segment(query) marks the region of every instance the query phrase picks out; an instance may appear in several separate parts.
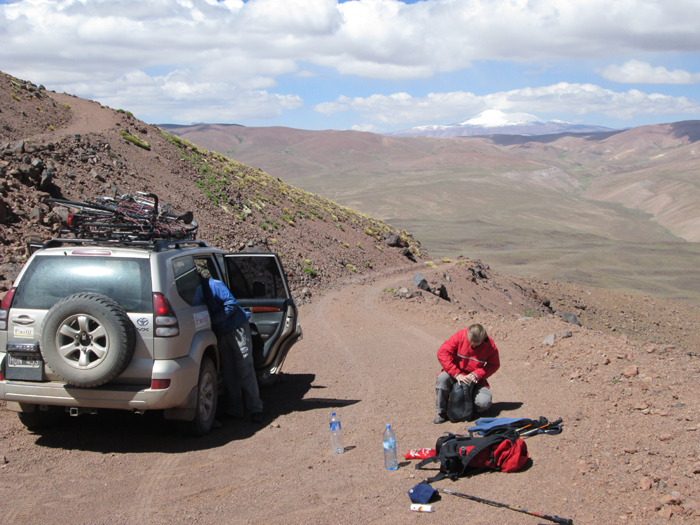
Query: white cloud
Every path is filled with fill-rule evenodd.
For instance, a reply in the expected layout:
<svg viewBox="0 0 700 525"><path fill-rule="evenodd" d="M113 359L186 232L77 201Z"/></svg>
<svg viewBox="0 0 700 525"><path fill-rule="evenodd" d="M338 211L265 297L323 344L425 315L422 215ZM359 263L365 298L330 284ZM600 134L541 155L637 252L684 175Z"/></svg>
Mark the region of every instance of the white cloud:
<svg viewBox="0 0 700 525"><path fill-rule="evenodd" d="M309 78L316 77L319 76L315 73L311 71L307 70L301 70L295 74L296 77L303 78Z"/></svg>
<svg viewBox="0 0 700 525"><path fill-rule="evenodd" d="M350 98L343 95L333 102L327 102L314 106L315 110L329 116L339 111L354 111L360 114L364 119L390 125L422 123L452 122L457 118L473 115L488 109L497 109L511 112L518 111L537 113L568 113L578 115L590 113L602 113L611 117L628 119L641 115L670 114L700 114L700 107L696 101L685 97L676 97L660 94L647 94L635 89L625 92L617 92L590 84L559 83L551 86L518 89L479 96L469 92L431 93L424 97L413 97L405 93Z"/></svg>
<svg viewBox="0 0 700 525"><path fill-rule="evenodd" d="M365 132L379 132L380 130L375 126L371 124L363 124L359 125L353 125L350 130Z"/></svg>
<svg viewBox="0 0 700 525"><path fill-rule="evenodd" d="M4 34L0 57L4 67L82 57L92 66L105 70L141 69L161 63L206 64L227 57L236 57L237 70L223 69L208 73L235 81L246 76L272 76L298 70L298 60L332 67L343 73L390 79L427 77L439 71L455 71L469 66L473 60L512 60L526 62L575 58L592 58L636 52L699 52L700 38L696 22L700 17L700 3L695 0L616 0L588 0L584 2L553 0L430 0L408 5L396 0L359 0L338 4L336 0L233 0L218 3L211 0L124 0L108 2L101 0L27 0L0 6L0 34ZM73 66L87 71L80 61Z"/></svg>
<svg viewBox="0 0 700 525"><path fill-rule="evenodd" d="M653 67L648 63L632 59L621 66L611 65L602 70L597 71L604 78L615 82L626 83L639 83L648 84L652 83L665 84L694 84L700 82L700 73L692 73L682 70L676 70L670 71L661 66Z"/></svg>
<svg viewBox="0 0 700 525"><path fill-rule="evenodd" d="M168 115L167 122L189 123L198 122L238 122L243 120L267 119L279 116L283 111L298 108L304 104L302 99L295 95L280 95L261 90L247 90L234 87L224 83L210 82L199 82L191 77L189 71L176 71L164 77L151 77L140 71L133 71L118 79L104 82L91 82L89 86L77 83L73 85L79 93L91 89L96 100L115 109L120 108L128 109L138 117L153 114L153 100L158 101L160 115ZM162 120L154 123L166 123Z"/></svg>
<svg viewBox="0 0 700 525"><path fill-rule="evenodd" d="M437 73L457 71L469 67L473 61L514 61L529 64L545 61L674 52L678 54L700 52L700 33L697 29L700 7L698 0L585 0L428 0L409 5L397 0L357 0L339 4L334 0L128 0L24 0L0 6L0 63L5 71L57 89L93 98L111 82L135 81L131 72L142 71L164 92L163 70L191 72L169 88L174 100L195 101L204 86L219 86L233 100L268 101L273 109L262 114L275 114L281 108L299 105L298 96L269 94L281 75L309 75L299 67L305 63L333 68L340 73L385 79L429 78ZM478 96L458 95L457 106L486 108ZM152 101L152 113L172 107L169 102ZM129 88L121 86L125 93L135 93L139 82ZM318 110L335 111L333 106L319 106ZM674 79L681 72L666 72ZM400 99L391 102L401 109ZM439 104L439 100L430 100L428 105Z"/></svg>

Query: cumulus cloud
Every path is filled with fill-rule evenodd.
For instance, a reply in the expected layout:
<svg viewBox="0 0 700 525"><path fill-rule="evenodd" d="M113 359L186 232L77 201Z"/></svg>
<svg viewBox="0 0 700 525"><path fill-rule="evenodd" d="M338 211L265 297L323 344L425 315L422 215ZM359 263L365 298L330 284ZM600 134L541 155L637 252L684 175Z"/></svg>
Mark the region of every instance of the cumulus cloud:
<svg viewBox="0 0 700 525"><path fill-rule="evenodd" d="M340 3L334 0L92 0L24 0L0 5L0 62L4 70L50 87L89 97L95 95L90 83L134 79L133 71L142 71L158 86L162 69L191 71L190 76L171 87L172 100L198 100L197 95L205 85L226 85L225 91L250 100L269 100L272 115L281 107L294 106L294 96L269 94L282 74L307 76L299 64L311 64L335 69L340 73L380 79L428 78L440 72L453 72L469 67L473 61L513 61L527 63L660 52L693 53L700 52L700 33L697 29L700 7L698 0L588 0L581 2L554 0L433 0L407 4L397 0L362 0ZM87 91L77 91L78 85L87 87Z"/></svg>
<svg viewBox="0 0 700 525"><path fill-rule="evenodd" d="M138 116L151 114L154 100L158 101L159 111L163 114L171 116L169 121L190 123L197 122L234 122L249 119L267 119L280 116L283 111L301 107L304 103L300 96L292 95L280 95L261 90L249 90L233 87L225 83L199 81L187 71L176 71L162 77L151 77L140 71L132 71L117 79L108 81L93 82L89 84L76 83L72 86L79 92L90 90L100 103L115 108L126 108Z"/></svg>
<svg viewBox="0 0 700 525"><path fill-rule="evenodd" d="M175 61L179 64L206 64L234 56L236 68L207 69L209 74L232 81L244 76L271 76L296 71L300 60L336 68L339 72L379 78L423 78L439 71L454 71L468 66L474 60L541 60L601 57L633 51L696 52L700 49L700 36L696 22L700 17L700 3L694 0L635 0L568 2L557 0L430 0L407 5L397 0L359 0L339 4L334 0L228 0L219 3L212 0L125 0L107 2L102 0L27 0L0 6L0 33L4 34L0 56L4 63L20 64L30 60L49 61L71 57L82 70L81 57L100 68L138 68Z"/></svg>
<svg viewBox="0 0 700 525"><path fill-rule="evenodd" d="M406 93L397 93L390 95L372 95L368 97L340 97L334 101L320 104L313 109L326 115L331 115L339 111L355 111L364 119L387 125L422 123L451 122L460 116L469 116L488 109L497 109L510 112L519 111L537 113L568 113L578 115L590 113L600 113L616 118L629 119L640 115L669 114L695 114L700 112L700 107L696 101L685 97L675 97L656 93L648 94L635 89L624 92L617 92L590 84L559 83L551 86L519 89L478 96L469 92L431 93L424 97L413 97Z"/></svg>
<svg viewBox="0 0 700 525"><path fill-rule="evenodd" d="M355 131L370 132L379 132L380 130L375 126L371 124L361 124L359 125L353 125L350 129Z"/></svg>
<svg viewBox="0 0 700 525"><path fill-rule="evenodd" d="M700 73L692 73L682 70L676 70L670 71L662 66L653 67L648 63L632 59L621 66L611 65L597 72L602 75L604 79L622 83L639 83L648 84L652 83L665 84L694 84L700 82Z"/></svg>

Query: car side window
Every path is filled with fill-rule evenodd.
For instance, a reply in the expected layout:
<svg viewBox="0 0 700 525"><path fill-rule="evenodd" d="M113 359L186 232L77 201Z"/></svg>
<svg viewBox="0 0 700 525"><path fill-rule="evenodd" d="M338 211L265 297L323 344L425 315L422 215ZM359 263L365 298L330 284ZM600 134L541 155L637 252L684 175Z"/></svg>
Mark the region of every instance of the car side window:
<svg viewBox="0 0 700 525"><path fill-rule="evenodd" d="M217 264L213 257L207 256L202 257L195 257L194 262L198 273L201 277L210 278L221 280L220 272L219 272Z"/></svg>
<svg viewBox="0 0 700 525"><path fill-rule="evenodd" d="M229 280L229 287L233 295L238 299L287 299L287 294L280 271L274 258L270 257L250 256L227 257L226 262Z"/></svg>
<svg viewBox="0 0 700 525"><path fill-rule="evenodd" d="M197 289L200 285L198 272L192 255L173 259L172 264L175 280L176 287L179 295L185 302L191 306L194 304L194 299Z"/></svg>

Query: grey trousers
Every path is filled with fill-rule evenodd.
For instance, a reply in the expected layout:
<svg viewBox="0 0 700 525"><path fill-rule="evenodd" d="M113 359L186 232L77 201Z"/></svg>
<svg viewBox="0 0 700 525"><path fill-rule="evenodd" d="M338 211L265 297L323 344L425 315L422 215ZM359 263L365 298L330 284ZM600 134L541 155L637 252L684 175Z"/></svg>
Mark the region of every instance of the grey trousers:
<svg viewBox="0 0 700 525"><path fill-rule="evenodd" d="M436 382L436 412L439 414L445 414L447 410L449 395L456 380L446 372L442 371L438 376ZM492 404L492 394L488 387L483 386L475 388L475 394L474 403L476 411L479 413L486 411Z"/></svg>
<svg viewBox="0 0 700 525"><path fill-rule="evenodd" d="M258 413L263 411L263 404L259 396L259 391L252 353L252 340L249 323L247 321L235 329L223 335L218 340L221 365L225 384L228 403L228 414L235 417L243 417L243 407L242 392L244 397L247 410L251 413Z"/></svg>

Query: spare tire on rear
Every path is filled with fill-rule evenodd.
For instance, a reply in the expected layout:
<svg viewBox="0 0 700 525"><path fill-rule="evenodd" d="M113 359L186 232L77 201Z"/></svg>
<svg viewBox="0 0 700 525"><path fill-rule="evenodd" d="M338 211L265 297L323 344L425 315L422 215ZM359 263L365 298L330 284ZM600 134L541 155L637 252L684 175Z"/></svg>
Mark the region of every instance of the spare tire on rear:
<svg viewBox="0 0 700 525"><path fill-rule="evenodd" d="M63 380L72 385L80 387L94 387L106 383L120 375L126 368L131 360L134 351L136 338L134 326L124 309L114 300L104 295L92 293L78 293L67 297L58 302L49 310L42 323L41 344L41 353L48 367Z"/></svg>

